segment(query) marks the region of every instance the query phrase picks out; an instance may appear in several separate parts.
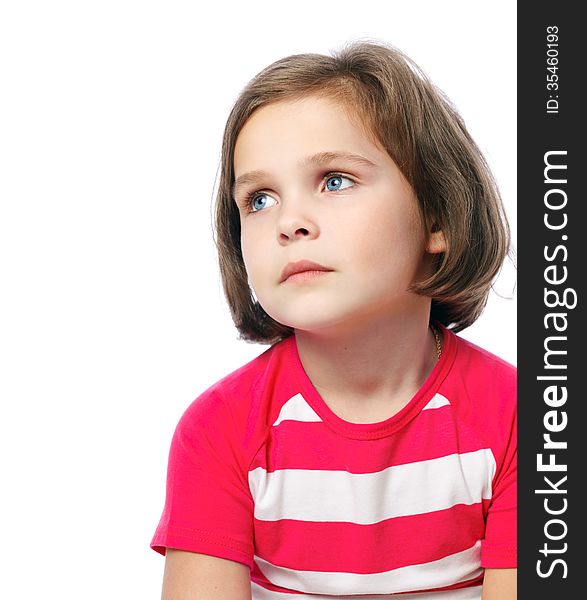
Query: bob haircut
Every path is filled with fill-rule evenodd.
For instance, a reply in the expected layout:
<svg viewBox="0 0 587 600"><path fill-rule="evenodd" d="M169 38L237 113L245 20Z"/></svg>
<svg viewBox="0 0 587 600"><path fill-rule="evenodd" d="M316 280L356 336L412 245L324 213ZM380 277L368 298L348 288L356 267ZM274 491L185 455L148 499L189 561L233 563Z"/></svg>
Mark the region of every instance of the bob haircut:
<svg viewBox="0 0 587 600"><path fill-rule="evenodd" d="M235 144L240 131L254 111L271 103L308 96L326 97L338 102L376 144L383 148L395 162L417 195L423 225L427 231L443 230L447 246L446 252L436 255L432 276L412 285L409 290L432 298L430 318L457 332L471 325L484 309L492 282L500 269L509 249L510 233L497 185L481 152L468 133L461 117L448 99L407 56L393 46L369 41L355 41L347 44L330 56L312 53L292 55L278 60L261 71L245 86L233 106L225 127L222 146L220 179L216 199L215 215L216 243L224 292L241 340L273 344L290 336L294 330L272 319L253 297L241 252L239 211L233 196Z"/></svg>

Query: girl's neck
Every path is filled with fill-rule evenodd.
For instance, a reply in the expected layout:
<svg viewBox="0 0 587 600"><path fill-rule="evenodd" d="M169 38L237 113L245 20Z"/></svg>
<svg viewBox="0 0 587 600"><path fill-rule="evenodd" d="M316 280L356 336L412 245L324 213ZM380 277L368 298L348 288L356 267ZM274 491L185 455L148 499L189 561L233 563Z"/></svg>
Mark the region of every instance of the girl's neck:
<svg viewBox="0 0 587 600"><path fill-rule="evenodd" d="M324 398L337 399L341 406L394 406L397 410L401 409L424 383L437 361L437 351L434 337L428 326L429 307L428 312L424 311L370 322L367 326L353 330L347 327L344 331L312 332L295 330L296 343L301 363L312 384Z"/></svg>

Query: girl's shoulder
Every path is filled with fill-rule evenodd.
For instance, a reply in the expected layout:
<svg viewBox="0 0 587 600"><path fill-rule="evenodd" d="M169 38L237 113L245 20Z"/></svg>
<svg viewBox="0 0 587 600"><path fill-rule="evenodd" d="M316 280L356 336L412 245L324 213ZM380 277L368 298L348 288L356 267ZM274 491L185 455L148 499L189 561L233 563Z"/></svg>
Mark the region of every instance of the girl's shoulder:
<svg viewBox="0 0 587 600"><path fill-rule="evenodd" d="M271 346L249 361L224 376L207 389L204 393L222 396L230 404L246 404L246 400L251 401L261 393L268 391L275 391L275 378L279 376L279 382L282 387L287 387L293 373L292 337L286 339Z"/></svg>
<svg viewBox="0 0 587 600"><path fill-rule="evenodd" d="M455 338L456 346L455 368L461 372L461 376L465 376L470 385L481 385L489 380L493 381L501 387L513 389L517 388L517 367L493 353L455 334L451 334Z"/></svg>
<svg viewBox="0 0 587 600"><path fill-rule="evenodd" d="M289 355L288 339L270 347L251 360L229 373L200 393L186 408L177 426L178 430L198 436L204 435L219 440L223 438L235 449L240 449L245 455L254 450L255 446L263 440L272 418L279 412L282 397L287 397L288 391L293 385L291 371L288 367Z"/></svg>
<svg viewBox="0 0 587 600"><path fill-rule="evenodd" d="M491 441L491 446L504 446L512 443L512 434L515 430L517 421L517 371L516 367L493 353L451 332L456 343L454 363L440 390L450 401L460 423L478 435Z"/></svg>

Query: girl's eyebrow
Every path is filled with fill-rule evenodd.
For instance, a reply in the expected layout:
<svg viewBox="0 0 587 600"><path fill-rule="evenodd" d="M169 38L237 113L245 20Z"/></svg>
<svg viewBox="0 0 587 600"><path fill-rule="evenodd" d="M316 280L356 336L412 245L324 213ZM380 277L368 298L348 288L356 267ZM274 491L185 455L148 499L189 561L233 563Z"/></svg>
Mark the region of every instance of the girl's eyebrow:
<svg viewBox="0 0 587 600"><path fill-rule="evenodd" d="M371 168L377 167L377 165L362 155L341 151L336 152L326 151L314 154L303 159L299 162L299 167L312 166L321 166L336 160L344 160L359 166ZM247 185L252 184L263 178L268 176L267 172L260 170L254 170L239 176L234 183L232 191L234 197L241 188Z"/></svg>

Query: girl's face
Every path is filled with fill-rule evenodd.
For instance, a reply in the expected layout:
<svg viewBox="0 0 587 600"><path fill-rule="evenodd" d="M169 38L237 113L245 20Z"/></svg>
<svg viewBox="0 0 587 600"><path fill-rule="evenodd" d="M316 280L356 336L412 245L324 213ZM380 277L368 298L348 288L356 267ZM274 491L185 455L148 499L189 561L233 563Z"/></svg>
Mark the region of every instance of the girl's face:
<svg viewBox="0 0 587 600"><path fill-rule="evenodd" d="M313 331L334 330L384 318L401 318L427 307L431 301L406 290L411 283L427 274L431 254L445 250L442 232L428 233L423 229L415 193L386 151L374 143L340 105L329 99L308 96L301 100L278 101L258 109L245 124L237 139L234 156L235 198L240 210L242 252L250 283L261 306L275 320L294 329ZM283 280L284 268L299 261L312 261L330 270L296 275Z"/></svg>

